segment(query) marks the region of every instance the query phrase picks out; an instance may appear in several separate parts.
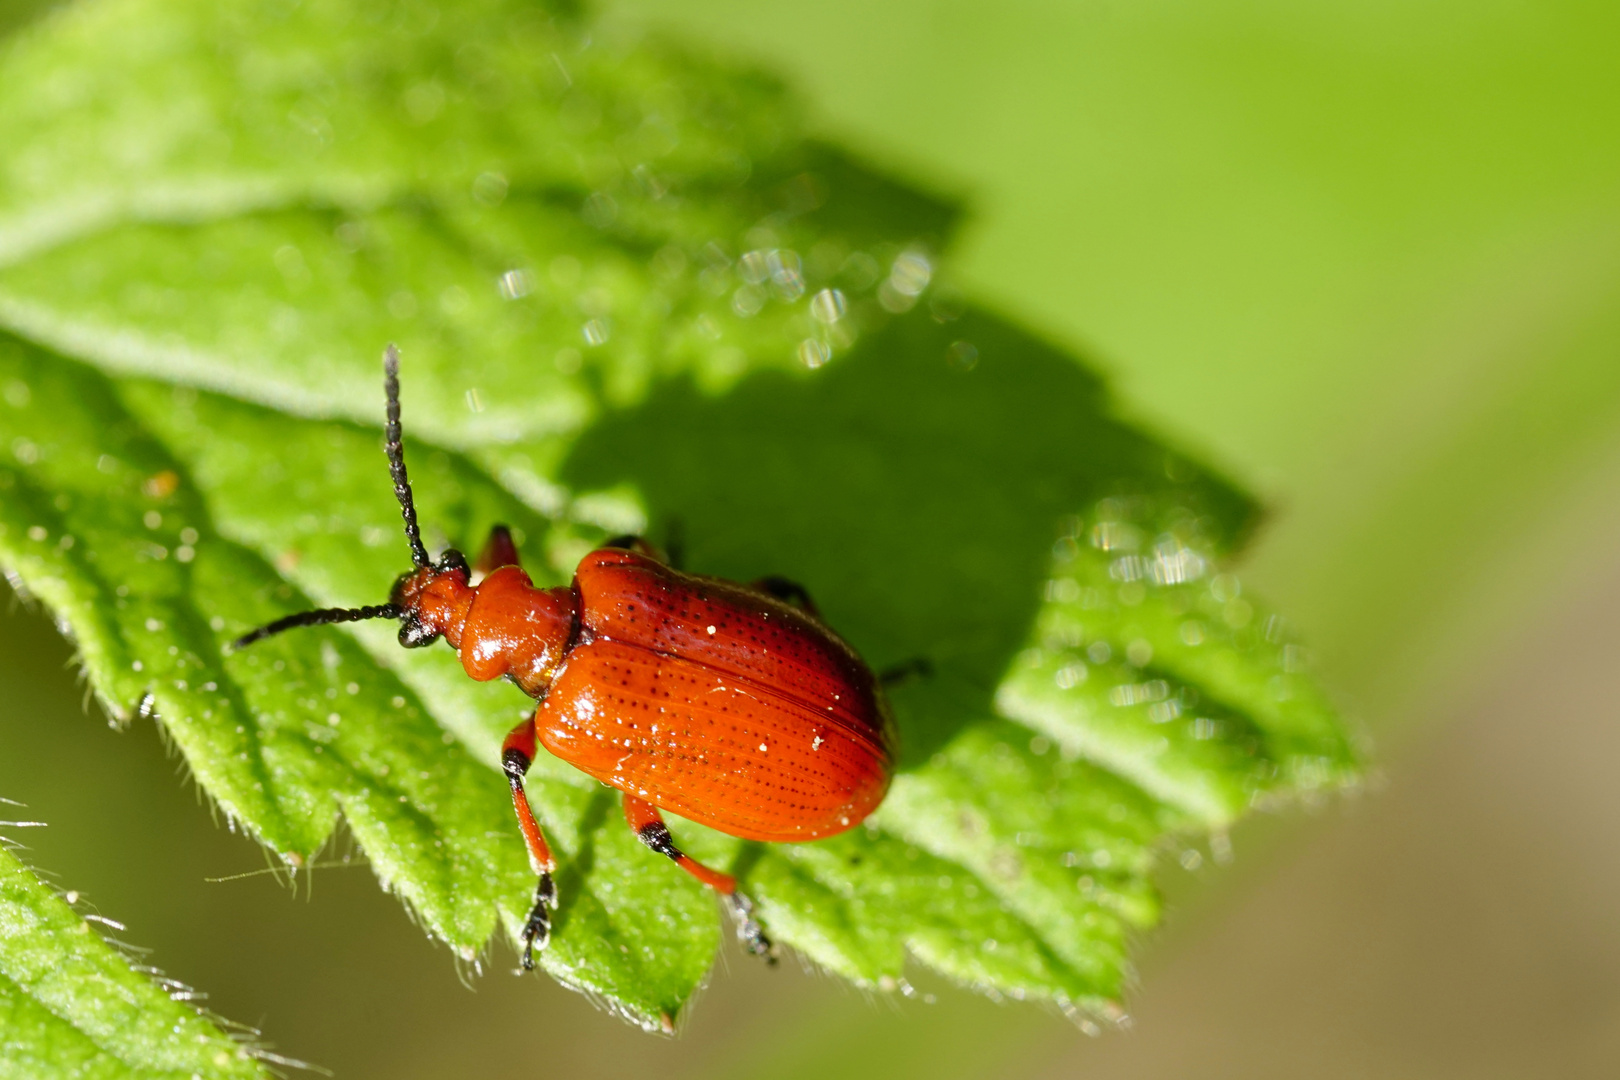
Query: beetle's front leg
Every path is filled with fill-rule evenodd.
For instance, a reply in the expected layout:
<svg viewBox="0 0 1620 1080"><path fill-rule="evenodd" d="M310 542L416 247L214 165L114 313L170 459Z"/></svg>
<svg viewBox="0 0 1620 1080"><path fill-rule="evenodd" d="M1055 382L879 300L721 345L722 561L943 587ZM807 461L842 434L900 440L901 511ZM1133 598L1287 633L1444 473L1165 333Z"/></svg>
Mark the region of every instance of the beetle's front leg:
<svg viewBox="0 0 1620 1080"><path fill-rule="evenodd" d="M510 732L503 743L502 766L510 785L514 808L529 856L531 867L538 876L535 900L522 934L523 950L522 965L525 970L533 970L533 951L545 949L549 943L551 913L557 902L556 888L551 875L555 868L555 861L526 796L523 781L536 753L535 717L532 713Z"/></svg>
<svg viewBox="0 0 1620 1080"><path fill-rule="evenodd" d="M675 844L659 810L648 802L624 792L623 803L626 820L639 839L654 851L666 856L699 881L713 888L724 898L737 922L738 938L751 954L765 957L770 965L776 962L773 944L753 916L753 904L749 898L737 891L735 878L710 868L686 855Z"/></svg>

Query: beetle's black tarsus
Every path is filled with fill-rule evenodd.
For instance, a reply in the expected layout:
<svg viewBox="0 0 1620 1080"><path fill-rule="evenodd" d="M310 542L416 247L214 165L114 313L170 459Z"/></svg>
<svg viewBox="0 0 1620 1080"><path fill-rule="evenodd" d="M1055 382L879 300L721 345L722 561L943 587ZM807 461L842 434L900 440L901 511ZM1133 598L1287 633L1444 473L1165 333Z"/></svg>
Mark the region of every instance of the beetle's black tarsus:
<svg viewBox="0 0 1620 1080"><path fill-rule="evenodd" d="M879 683L885 686L891 686L904 683L916 678L926 678L934 675L934 665L925 657L914 657L885 669L877 675Z"/></svg>
<svg viewBox="0 0 1620 1080"><path fill-rule="evenodd" d="M343 623L385 618L390 619L400 619L402 612L397 605L391 603L350 609L337 608L312 610L287 616L255 629L232 642L230 647L234 650L243 648L255 642L290 629L307 626Z"/></svg>
<svg viewBox="0 0 1620 1080"><path fill-rule="evenodd" d="M430 560L422 541L404 459L399 392L399 353L396 345L390 342L385 352L386 423L385 427L386 451L395 494L401 507L407 541L410 547L413 564L418 567L430 566Z"/></svg>
<svg viewBox="0 0 1620 1080"><path fill-rule="evenodd" d="M532 971L534 967L534 953L545 949L549 943L551 923L551 912L556 905L557 894L551 873L541 873L537 887L534 904L529 915L522 934L523 953L522 966L525 971Z"/></svg>
<svg viewBox="0 0 1620 1080"><path fill-rule="evenodd" d="M754 908L752 901L741 892L734 892L726 896L727 903L735 919L738 939L750 954L762 957L769 966L775 966L778 960L775 946L753 914Z"/></svg>

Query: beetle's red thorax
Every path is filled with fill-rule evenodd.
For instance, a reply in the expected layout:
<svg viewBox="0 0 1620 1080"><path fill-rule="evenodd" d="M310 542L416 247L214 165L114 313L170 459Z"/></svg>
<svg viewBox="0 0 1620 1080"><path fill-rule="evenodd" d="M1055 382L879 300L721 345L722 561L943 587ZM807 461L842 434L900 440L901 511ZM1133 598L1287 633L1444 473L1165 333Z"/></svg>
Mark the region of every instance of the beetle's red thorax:
<svg viewBox="0 0 1620 1080"><path fill-rule="evenodd" d="M406 585L401 595L416 619L458 651L467 675L480 682L508 676L532 697L542 694L562 663L577 626L577 597L571 588L537 589L524 571L516 566L505 566L491 572L476 586L469 585L462 573L425 571Z"/></svg>
<svg viewBox="0 0 1620 1080"><path fill-rule="evenodd" d="M571 588L538 589L520 567L505 566L491 572L475 589L458 638L445 637L459 652L466 674L481 682L507 675L532 697L543 693L565 658L577 623L577 597Z"/></svg>

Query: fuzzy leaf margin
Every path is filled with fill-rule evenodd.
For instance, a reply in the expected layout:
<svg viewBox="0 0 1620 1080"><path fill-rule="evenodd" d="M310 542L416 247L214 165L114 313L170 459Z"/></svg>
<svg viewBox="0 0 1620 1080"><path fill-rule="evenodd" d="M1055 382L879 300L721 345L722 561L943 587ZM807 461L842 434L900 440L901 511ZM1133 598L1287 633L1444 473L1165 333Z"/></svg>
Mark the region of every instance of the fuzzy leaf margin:
<svg viewBox="0 0 1620 1080"><path fill-rule="evenodd" d="M0 1077L74 1076L95 1080L157 1080L260 1078L269 1076L250 1045L230 1037L189 1004L188 991L176 984L161 987L136 969L61 897L31 874L6 843L0 841Z"/></svg>

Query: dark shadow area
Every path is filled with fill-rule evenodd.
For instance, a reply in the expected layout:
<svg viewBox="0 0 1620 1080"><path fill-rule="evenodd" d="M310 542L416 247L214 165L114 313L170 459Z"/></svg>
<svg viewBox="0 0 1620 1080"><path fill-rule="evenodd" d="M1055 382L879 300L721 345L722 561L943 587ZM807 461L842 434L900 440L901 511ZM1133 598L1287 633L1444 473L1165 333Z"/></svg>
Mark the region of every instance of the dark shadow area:
<svg viewBox="0 0 1620 1080"><path fill-rule="evenodd" d="M678 520L690 570L746 581L777 573L805 585L826 619L878 670L918 657L932 661L934 675L895 689L904 768L924 761L967 721L987 715L994 686L1030 632L1056 539L1069 516L1088 513L1101 497L1162 494L1213 518L1225 543L1243 534L1254 506L1234 488L1113 417L1102 383L1071 358L996 318L975 312L942 326L921 313L898 318L815 375L760 372L720 396L708 396L684 380L664 384L641 405L604 418L577 442L558 478L578 491L632 482L646 499L655 539Z"/></svg>
<svg viewBox="0 0 1620 1080"><path fill-rule="evenodd" d="M920 189L912 179L901 180L833 145L811 142L804 147L803 172L778 183L775 196L787 211L803 209L807 223L820 233L844 236L859 244L904 237L943 251L962 221L962 208L954 201Z"/></svg>

